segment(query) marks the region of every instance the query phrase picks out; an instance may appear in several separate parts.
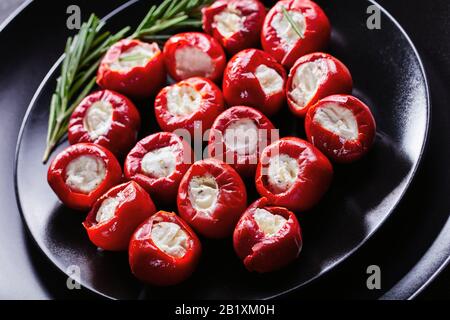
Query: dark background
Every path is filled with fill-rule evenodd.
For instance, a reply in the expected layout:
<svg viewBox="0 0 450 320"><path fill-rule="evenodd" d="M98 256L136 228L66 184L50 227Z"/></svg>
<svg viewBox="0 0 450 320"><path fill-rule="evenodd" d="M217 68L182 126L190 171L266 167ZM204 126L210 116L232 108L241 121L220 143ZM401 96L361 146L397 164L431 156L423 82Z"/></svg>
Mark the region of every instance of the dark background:
<svg viewBox="0 0 450 320"><path fill-rule="evenodd" d="M450 206L450 106L448 96L450 77L450 0L378 0L381 4L397 19L411 37L424 62L430 85L433 105L431 133L426 154L418 175L398 209L375 236L358 252L335 270L318 281L296 293L291 294L288 298L406 298L422 284L429 280L450 253L450 222L449 218ZM49 263L26 233L16 206L13 185L13 158L19 127L31 97L25 90L26 86L37 87L51 66L60 55L61 51L50 54L43 49L57 40L62 50L65 37L69 32L65 27L65 10L68 4L79 4L83 10L83 4L94 1L52 1L52 6L46 6L46 10L33 10L44 4L46 0L37 0L21 13L0 35L1 50L9 50L6 54L8 61L0 61L0 121L2 150L0 154L1 174L0 187L0 298L7 299L84 298L93 296L84 290L66 290L66 278ZM422 299L450 299L450 268L446 268L418 297ZM366 287L366 267L372 264L380 265L382 272L382 290L369 292ZM20 0L0 0L0 23L24 1ZM98 15L103 16L125 1L115 0L95 0ZM27 24L27 15L43 14L37 25ZM25 58L31 54L38 56L42 64L30 65ZM4 108L13 99L18 106L17 111ZM20 50L14 50L16 43L20 43ZM54 31L50 37L48 30ZM17 81L22 84L12 86ZM343 6L346 0L341 0Z"/></svg>

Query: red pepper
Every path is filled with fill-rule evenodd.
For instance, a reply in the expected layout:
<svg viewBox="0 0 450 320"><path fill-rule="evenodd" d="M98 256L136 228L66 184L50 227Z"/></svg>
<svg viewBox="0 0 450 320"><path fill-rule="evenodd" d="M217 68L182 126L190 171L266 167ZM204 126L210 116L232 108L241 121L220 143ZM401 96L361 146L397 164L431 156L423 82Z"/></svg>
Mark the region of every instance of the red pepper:
<svg viewBox="0 0 450 320"><path fill-rule="evenodd" d="M285 266L297 258L302 248L302 242L301 229L295 214L283 207L270 206L269 201L263 197L250 206L242 216L236 226L233 236L233 243L235 251L244 264L247 270L262 273L274 271L279 269Z"/></svg>
<svg viewBox="0 0 450 320"><path fill-rule="evenodd" d="M218 40L229 54L234 54L246 48L259 47L260 35L266 12L264 5L260 1L254 0L219 0L214 2L211 6L207 7L202 10L203 16L203 30ZM230 25L235 22L235 28L230 28Z"/></svg>
<svg viewBox="0 0 450 320"><path fill-rule="evenodd" d="M226 57L223 49L217 40L206 34L195 32L188 32L175 35L168 39L164 47L164 59L167 70L171 77L176 81L180 81L195 76L207 78L215 82L221 80L226 62Z"/></svg>
<svg viewBox="0 0 450 320"><path fill-rule="evenodd" d="M162 130L172 132L178 129L187 129L193 138L194 135L194 128L201 126L202 132L210 128L215 119L224 109L224 101L221 90L211 81L205 78L193 77L162 89L156 98L155 103L155 113L158 123Z"/></svg>
<svg viewBox="0 0 450 320"><path fill-rule="evenodd" d="M146 98L155 95L158 91L166 82L166 76L163 55L156 43L148 44L138 40L124 39L115 44L108 50L99 67L97 77L97 83L101 88L117 91L130 97L139 99Z"/></svg>
<svg viewBox="0 0 450 320"><path fill-rule="evenodd" d="M323 53L313 53L299 58L291 70L288 79L286 88L287 92L288 104L292 112L297 116L304 117L310 107L314 105L317 101L332 94L345 93L351 93L353 84L352 77L347 67L340 61L331 55ZM311 76L314 80L313 88L311 88Z"/></svg>
<svg viewBox="0 0 450 320"><path fill-rule="evenodd" d="M70 144L74 144L82 142L89 142L101 145L109 150L119 157L123 156L134 146L140 126L140 115L134 104L126 97L118 93L108 90L103 90L88 95L76 108L71 116L68 131L68 137Z"/></svg>
<svg viewBox="0 0 450 320"><path fill-rule="evenodd" d="M283 105L286 99L285 96L286 73L283 67L277 61L264 51L253 49L247 49L236 54L229 62L224 72L223 89L225 99L230 106L241 105L246 105L258 109L268 116L275 114Z"/></svg>
<svg viewBox="0 0 450 320"><path fill-rule="evenodd" d="M174 213L160 211L148 219L137 229L131 239L129 247L129 263L133 274L140 280L152 285L161 286L175 285L187 279L193 272L197 265L201 255L201 244L198 238L189 226L179 217Z"/></svg>
<svg viewBox="0 0 450 320"><path fill-rule="evenodd" d="M120 164L112 153L108 150L101 146L89 143L81 143L70 146L57 155L49 167L47 177L50 186L62 202L67 206L73 209L80 210L89 210L95 201L103 194L112 187L120 183L122 178L122 172Z"/></svg>
<svg viewBox="0 0 450 320"><path fill-rule="evenodd" d="M333 95L320 100L317 104L310 108L305 119L305 127L308 139L312 143L333 161L340 163L349 163L357 160L364 156L371 148L375 139L376 129L376 125L375 120L368 106L355 97L347 95Z"/></svg>
<svg viewBox="0 0 450 320"><path fill-rule="evenodd" d="M247 177L254 176L259 158L260 154L265 147L273 142L273 136L275 128L269 119L260 112L252 108L243 106L235 106L224 111L215 121L210 132L208 146L209 156L229 163L241 176ZM248 124L251 123L253 127Z"/></svg>
<svg viewBox="0 0 450 320"><path fill-rule="evenodd" d="M157 212L152 200L146 191L136 183L132 181L117 186L111 189L96 201L83 224L88 234L89 238L94 245L105 250L116 251L127 250L132 235L138 226L145 220Z"/></svg>
<svg viewBox="0 0 450 320"><path fill-rule="evenodd" d="M262 46L266 52L270 53L276 60L288 68L292 67L297 59L306 54L323 50L328 44L330 38L331 28L328 18L321 8L314 2L307 0L283 0L278 2L268 13L265 19L261 37ZM301 32L302 37L299 36L286 17L283 8L284 7L294 22L296 22L297 30Z"/></svg>
<svg viewBox="0 0 450 320"><path fill-rule="evenodd" d="M257 169L256 176L256 188L260 195L267 198L271 204L288 208L290 210L298 212L310 209L319 201L327 190L331 182L333 174L333 169L331 163L321 152L308 142L295 137L289 137L280 139L263 150Z"/></svg>
<svg viewBox="0 0 450 320"><path fill-rule="evenodd" d="M199 233L209 238L224 238L232 234L234 227L240 216L246 208L247 199L246 188L241 178L233 168L225 163L215 159L207 159L195 162L185 175L180 183L177 201L178 208L180 216L188 223Z"/></svg>
<svg viewBox="0 0 450 320"><path fill-rule="evenodd" d="M149 136L141 140L137 144L130 152L126 158L124 166L125 177L138 183L151 195L152 199L165 204L169 204L175 200L179 184L182 178L192 163L193 152L189 144L173 133L161 132ZM160 156L163 151L170 156L167 159Z"/></svg>

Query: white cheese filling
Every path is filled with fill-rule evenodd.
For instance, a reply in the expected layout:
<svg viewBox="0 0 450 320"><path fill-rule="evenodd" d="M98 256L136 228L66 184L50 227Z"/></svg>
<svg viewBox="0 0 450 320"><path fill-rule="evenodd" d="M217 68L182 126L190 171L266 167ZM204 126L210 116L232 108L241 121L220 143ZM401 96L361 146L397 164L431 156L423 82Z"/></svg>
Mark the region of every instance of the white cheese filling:
<svg viewBox="0 0 450 320"><path fill-rule="evenodd" d="M319 86L324 80L326 76L328 68L327 63L325 59L319 59L312 62L308 62L303 64L298 67L295 73L292 84L290 95L297 107L297 108L301 109L305 107L308 103L314 96L318 90Z"/></svg>
<svg viewBox="0 0 450 320"><path fill-rule="evenodd" d="M244 28L244 24L245 18L239 10L233 6L229 4L226 9L214 16L213 27L216 27L218 31L224 38L228 38L237 32Z"/></svg>
<svg viewBox="0 0 450 320"><path fill-rule="evenodd" d="M280 231L282 227L286 224L287 220L280 215L273 214L270 212L264 209L257 208L253 215L254 219L258 226L261 231L268 237L274 236L276 234Z"/></svg>
<svg viewBox="0 0 450 320"><path fill-rule="evenodd" d="M280 193L285 192L290 189L297 179L299 172L299 165L297 160L285 154L280 154L282 155L277 155L271 158L268 169L268 181L270 185L275 193Z"/></svg>
<svg viewBox="0 0 450 320"><path fill-rule="evenodd" d="M146 153L141 162L141 170L146 174L155 178L159 178L168 177L173 174L175 170L177 162L173 147L172 146L164 147L150 151L151 152Z"/></svg>
<svg viewBox="0 0 450 320"><path fill-rule="evenodd" d="M204 176L194 176L189 183L188 192L190 201L193 208L198 211L211 215L215 208L216 207L220 189L215 179L212 175L206 175Z"/></svg>
<svg viewBox="0 0 450 320"><path fill-rule="evenodd" d="M91 139L95 140L99 137L107 134L110 130L113 119L113 109L112 105L108 102L101 100L92 104L88 109L84 117L83 121L83 125L85 129L88 133Z"/></svg>
<svg viewBox="0 0 450 320"><path fill-rule="evenodd" d="M106 175L106 166L104 161L100 158L89 155L82 155L70 161L66 168L65 179L66 184L73 190L86 194L87 194L96 189L98 186L104 179Z"/></svg>
<svg viewBox="0 0 450 320"><path fill-rule="evenodd" d="M278 12L280 13L275 14L271 22L271 27L276 31L277 35L280 40L283 47L286 51L290 51L294 47L296 43L300 38L298 34L292 26L289 21L286 17L283 12ZM303 39L306 28L306 20L303 14L300 12L292 10L287 10L290 15L298 28Z"/></svg>
<svg viewBox="0 0 450 320"><path fill-rule="evenodd" d="M97 223L101 223L106 222L110 220L115 216L115 212L117 208L121 201L121 195L120 193L115 197L110 197L103 200L101 205L98 210L96 214L96 221Z"/></svg>
<svg viewBox="0 0 450 320"><path fill-rule="evenodd" d="M142 43L131 48L121 53L117 59L110 64L110 69L114 71L126 72L135 67L144 67L159 51L158 45L154 44Z"/></svg>
<svg viewBox="0 0 450 320"><path fill-rule="evenodd" d="M167 93L167 105L168 111L172 114L176 116L188 116L194 113L199 109L201 105L202 97L200 93L192 87L188 85L176 85L169 87Z"/></svg>
<svg viewBox="0 0 450 320"><path fill-rule="evenodd" d="M255 71L255 75L262 89L266 96L270 96L280 92L283 90L284 83L283 79L274 69L270 68L265 65L259 65Z"/></svg>
<svg viewBox="0 0 450 320"><path fill-rule="evenodd" d="M346 140L357 140L359 132L356 118L353 112L349 109L333 103L329 103L317 109L313 118L313 122L321 125L322 127L331 132Z"/></svg>
<svg viewBox="0 0 450 320"><path fill-rule="evenodd" d="M225 131L224 142L227 148L232 151L237 153L239 155L250 155L255 154L257 150L258 140L258 127L252 119L246 118L244 119L240 119L231 123Z"/></svg>
<svg viewBox="0 0 450 320"><path fill-rule="evenodd" d="M196 47L187 46L176 50L175 55L176 73L177 71L178 76L183 78L183 79L196 76L208 77L212 74L214 67L213 61L209 55L200 49Z"/></svg>
<svg viewBox="0 0 450 320"><path fill-rule="evenodd" d="M184 230L177 224L170 222L160 222L153 225L151 232L151 238L154 244L161 250L171 256L178 258L182 258L186 253L188 246L188 236Z"/></svg>

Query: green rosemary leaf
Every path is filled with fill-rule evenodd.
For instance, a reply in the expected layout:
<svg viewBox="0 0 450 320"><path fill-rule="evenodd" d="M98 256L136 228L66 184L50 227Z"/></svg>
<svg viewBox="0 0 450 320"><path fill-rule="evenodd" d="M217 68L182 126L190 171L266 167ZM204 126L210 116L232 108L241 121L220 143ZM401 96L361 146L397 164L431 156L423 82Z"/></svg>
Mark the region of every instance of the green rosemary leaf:
<svg viewBox="0 0 450 320"><path fill-rule="evenodd" d="M94 87L96 82L95 74L103 55L113 44L122 39L128 34L130 27L126 27L114 34L107 31L101 33L104 23L99 18L92 14L87 21L83 23L78 33L74 37L69 37L66 44L64 57L61 67L61 75L57 78L56 87L50 103L47 143L43 159L45 163L52 151L66 135L70 117L72 112L81 101ZM159 34L162 32L184 27L196 28L201 26L201 15L199 15L200 9L214 1L212 0L165 0L159 5L152 6L136 29L129 38L148 39L155 41L163 41L169 38L170 34ZM125 61L138 60L145 57L132 56L121 59Z"/></svg>
<svg viewBox="0 0 450 320"><path fill-rule="evenodd" d="M300 38L303 39L304 37L301 31L296 23L293 19L291 15L284 6L281 6L283 13L283 14L286 18L291 26Z"/></svg>

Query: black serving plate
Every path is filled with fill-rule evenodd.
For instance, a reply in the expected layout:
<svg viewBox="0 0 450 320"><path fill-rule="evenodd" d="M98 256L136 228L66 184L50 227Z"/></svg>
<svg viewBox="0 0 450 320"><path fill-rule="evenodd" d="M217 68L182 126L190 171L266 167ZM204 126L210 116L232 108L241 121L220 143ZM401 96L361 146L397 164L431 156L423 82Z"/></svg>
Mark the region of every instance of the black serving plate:
<svg viewBox="0 0 450 320"><path fill-rule="evenodd" d="M389 15L382 11L382 30L369 30L366 25L367 8L372 2L359 0L332 2L323 0L318 2L327 13L334 28L329 52L341 59L352 71L355 83L354 94L364 100L372 109L378 124L378 133L374 148L364 160L352 165L335 167L335 177L331 189L317 208L298 215L304 232L304 248L299 259L283 270L272 274L258 275L246 272L233 252L231 240L217 241L202 239L204 251L199 268L188 281L175 287L159 289L142 285L132 277L128 266L126 253L111 253L98 250L89 241L81 225L85 214L71 211L60 204L46 182L47 165L40 163L44 150L50 97L54 88L58 64L53 67L35 94L23 123L17 146L15 177L17 198L25 222L33 238L48 258L63 272L69 272L74 265L81 269L81 285L103 296L122 299L145 298L269 298L289 292L319 277L344 260L371 237L396 207L416 173L426 142L430 110L427 82L420 59L412 43L402 29ZM131 1L108 16L107 28L114 29L139 21L149 6L149 1ZM304 136L302 121L291 116L286 109L273 119L283 135ZM151 117L152 100L139 104L147 121L147 133L159 131ZM65 144L58 148L57 152L65 148Z"/></svg>

